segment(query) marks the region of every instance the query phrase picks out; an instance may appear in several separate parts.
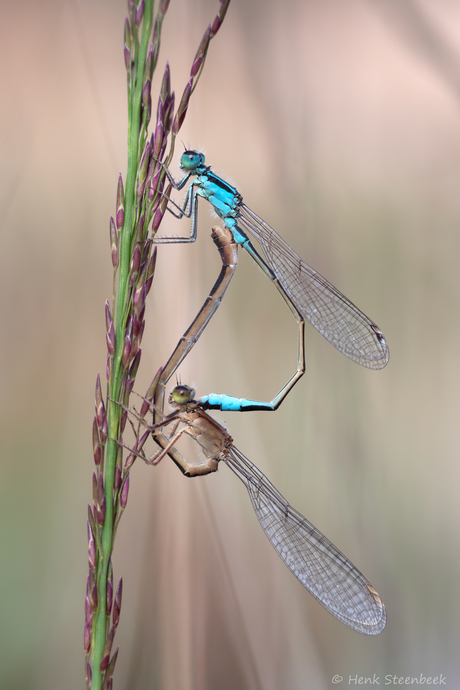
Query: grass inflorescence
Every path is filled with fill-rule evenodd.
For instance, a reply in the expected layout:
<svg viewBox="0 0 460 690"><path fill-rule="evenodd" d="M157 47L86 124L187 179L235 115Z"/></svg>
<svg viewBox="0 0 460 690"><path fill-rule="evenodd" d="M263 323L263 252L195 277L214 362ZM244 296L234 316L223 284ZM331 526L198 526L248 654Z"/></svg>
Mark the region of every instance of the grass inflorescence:
<svg viewBox="0 0 460 690"><path fill-rule="evenodd" d="M189 78L176 110L169 65L165 69L158 98L153 132L149 136L149 127L152 116L152 77L158 65L162 27L170 0L160 0L155 15L154 0L140 0L136 3L129 1L129 12L124 29L124 58L127 76L128 114L128 162L125 180L119 175L117 187L115 213L109 223L111 259L114 273L112 301L105 304L107 356L106 374L107 384L105 392L99 374L96 381L95 414L92 431L94 464L93 481L93 504L88 506L88 550L89 568L85 604L84 646L86 657L87 687L96 690L111 688L118 647L112 652L116 630L119 623L122 595L122 578L115 588L111 555L113 551L117 525L127 505L130 471L136 456L133 452L124 461L122 438L127 419L126 410L141 360L141 344L145 326L146 300L152 285L155 270L156 250L153 239L166 210L170 187L163 168L172 161L176 137L185 119L191 96L202 73L211 39L215 36L225 16L230 0L220 0L219 10L212 24L207 27L193 60ZM152 400L159 372L151 383L148 395Z"/></svg>

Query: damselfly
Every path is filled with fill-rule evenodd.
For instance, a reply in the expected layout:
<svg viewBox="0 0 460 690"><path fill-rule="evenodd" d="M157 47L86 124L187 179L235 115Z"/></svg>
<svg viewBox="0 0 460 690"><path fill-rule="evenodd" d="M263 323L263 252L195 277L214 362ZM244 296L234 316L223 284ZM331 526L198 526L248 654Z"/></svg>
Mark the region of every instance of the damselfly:
<svg viewBox="0 0 460 690"><path fill-rule="evenodd" d="M204 411L202 403L194 399L195 391L188 386L180 385L174 388L169 399L173 412L159 423L148 428L155 438L157 433L161 432L163 449L148 459L140 455L147 462L156 466L166 454L170 454L186 476L196 476L216 472L221 462L228 466L245 485L258 520L271 543L284 562L308 591L329 611L341 621L358 632L371 635L380 633L385 628L386 614L384 604L371 584L351 562L318 530L288 503L257 467L236 448L229 433L209 415ZM205 457L204 461L198 464L189 464L175 447L179 439L184 433L199 443ZM159 429L171 425L172 429L168 437ZM141 423L145 425L145 420L138 418Z"/></svg>
<svg viewBox="0 0 460 690"><path fill-rule="evenodd" d="M188 188L182 206L177 206L177 214L168 205L168 210L179 219L184 216L192 218L190 237L155 237L155 243L194 242L197 235L197 212L199 195L208 200L216 213L230 230L236 243L241 244L274 284L296 318L299 328L297 370L277 395L268 403L253 401L251 409L276 409L305 371L304 338L304 324L307 319L328 341L349 358L361 365L373 369L382 369L389 361L389 350L384 337L379 327L321 275L305 263L274 230L243 203L242 196L236 189L212 172L202 153L192 150L182 153L180 167L186 174L177 183L165 167L166 175L175 189L181 190L193 176ZM262 255L255 249L250 238L255 239L261 247Z"/></svg>

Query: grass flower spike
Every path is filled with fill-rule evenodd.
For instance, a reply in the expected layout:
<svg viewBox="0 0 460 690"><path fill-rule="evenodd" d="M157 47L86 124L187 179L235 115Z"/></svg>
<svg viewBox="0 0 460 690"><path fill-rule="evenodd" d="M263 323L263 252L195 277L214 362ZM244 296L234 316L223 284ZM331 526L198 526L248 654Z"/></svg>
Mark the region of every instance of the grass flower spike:
<svg viewBox="0 0 460 690"><path fill-rule="evenodd" d="M118 178L114 216L110 218L109 229L111 260L114 272L112 301L105 304L107 356L105 393L99 374L96 380L95 411L92 432L94 466L93 483L93 501L88 510L88 573L85 602L84 647L86 658L87 689L98 690L111 688L118 650L112 651L117 627L120 621L122 582L121 578L114 595L114 577L111 559L118 522L127 506L130 480L129 473L136 457L135 452L123 459L122 436L127 417L122 405L129 406L129 400L141 360L141 347L145 324L147 296L152 286L156 260L156 250L151 239L159 227L167 206L167 198L163 195L166 179L164 168L172 159L176 137L185 119L191 96L202 72L210 42L222 24L230 0L220 0L218 13L205 32L193 61L189 79L184 88L177 112L171 84L170 67L166 64L155 111L151 90L152 78L158 66L162 27L170 0L162 0L156 7L153 0L130 1L128 5L129 10L124 27L124 62L127 74L128 118L128 162L126 175ZM160 371L153 380L148 395L152 401ZM153 133L149 136L149 126L154 111L155 115Z"/></svg>

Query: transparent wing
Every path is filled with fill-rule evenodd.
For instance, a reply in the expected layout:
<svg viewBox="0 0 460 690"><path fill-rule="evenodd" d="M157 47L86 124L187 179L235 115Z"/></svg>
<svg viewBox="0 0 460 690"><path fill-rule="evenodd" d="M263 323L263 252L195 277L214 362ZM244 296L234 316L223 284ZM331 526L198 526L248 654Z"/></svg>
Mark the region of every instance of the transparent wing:
<svg viewBox="0 0 460 690"><path fill-rule="evenodd" d="M224 461L246 486L254 509L262 527L274 547L285 563L311 594L327 609L342 622L360 633L374 635L379 633L384 629L386 622L386 613L384 605L378 594L369 582L360 572L339 550L304 517L290 506L284 498L260 471L236 448L232 445Z"/></svg>
<svg viewBox="0 0 460 690"><path fill-rule="evenodd" d="M261 247L265 260L277 277L286 293L306 320L310 322L328 341L349 358L361 365L373 369L382 369L389 361L389 350L383 335L378 326L362 312L338 290L299 257L274 230L245 205L240 204L237 224L249 235L254 237Z"/></svg>

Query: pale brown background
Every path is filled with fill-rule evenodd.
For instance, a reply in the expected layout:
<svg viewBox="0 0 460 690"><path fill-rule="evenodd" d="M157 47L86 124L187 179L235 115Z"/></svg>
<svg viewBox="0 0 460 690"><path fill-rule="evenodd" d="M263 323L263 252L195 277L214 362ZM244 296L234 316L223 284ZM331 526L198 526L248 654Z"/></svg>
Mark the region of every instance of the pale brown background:
<svg viewBox="0 0 460 690"><path fill-rule="evenodd" d="M128 507L118 533L113 567L125 582L116 688L305 690L348 686L349 676L421 676L447 676L447 688L459 688L459 563L460 270L460 6L453 0L285 0L278 2L235 0L214 43L181 136L187 146L204 149L208 163L238 186L249 206L274 226L304 258L323 273L381 326L391 347L390 365L380 373L358 368L307 327L307 374L276 414L220 415L238 445L273 481L280 491L359 566L386 601L389 625L380 637L366 639L337 622L305 592L272 550L253 514L244 488L225 467L209 478L188 481L166 460L156 469L134 466ZM117 174L126 167L126 89L122 50L125 2L3 2L0 9L1 287L0 686L7 689L83 688L82 639L86 574L86 504L91 498L93 393L96 373L105 370L104 300L111 294L108 218L114 211ZM296 325L274 289L245 255L218 316L179 373L203 395L209 391L269 399L294 370ZM138 390L143 391L199 307L220 268L209 234L213 221L204 202L200 206L200 238L195 246L162 247L149 304ZM217 11L217 1L173 0L165 24L159 74L170 59L174 89L180 95L202 33ZM170 221L167 230L179 234L186 228ZM332 685L334 674L345 677L342 684Z"/></svg>

